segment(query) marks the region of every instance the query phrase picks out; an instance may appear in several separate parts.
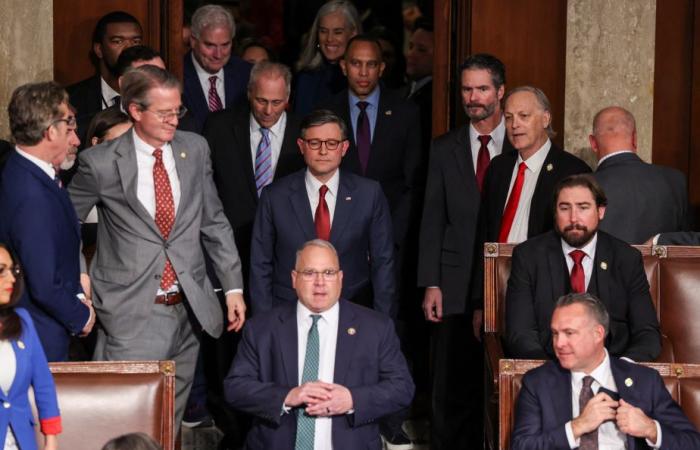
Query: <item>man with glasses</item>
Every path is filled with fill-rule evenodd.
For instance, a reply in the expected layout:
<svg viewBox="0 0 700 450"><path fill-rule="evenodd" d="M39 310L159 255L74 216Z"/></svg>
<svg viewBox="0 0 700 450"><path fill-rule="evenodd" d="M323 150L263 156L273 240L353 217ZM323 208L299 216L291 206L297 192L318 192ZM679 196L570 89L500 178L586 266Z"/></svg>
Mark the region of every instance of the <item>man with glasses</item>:
<svg viewBox="0 0 700 450"><path fill-rule="evenodd" d="M24 270L27 289L20 304L30 312L37 329L40 340L49 361L67 361L71 335L86 335L92 328L95 318L90 299L86 274L81 277L79 224L68 194L62 186L55 170L66 158L70 148L80 144L76 132L76 120L69 103L66 91L54 82L24 84L14 91L8 109L11 133L16 146L4 166L0 188L0 240L7 243L16 250ZM85 294L80 282L85 282Z"/></svg>
<svg viewBox="0 0 700 450"><path fill-rule="evenodd" d="M383 449L377 423L378 419L408 406L413 396L414 386L392 322L388 317L341 299L341 289L348 275L333 245L325 240L315 239L302 244L296 254L291 279L297 299L282 304L267 314L257 314L246 327L238 352L224 385L227 399L232 406L255 416L253 427L245 447L252 450L275 449L318 450Z"/></svg>
<svg viewBox="0 0 700 450"><path fill-rule="evenodd" d="M206 274L202 246L206 249L225 292L228 317L228 330L240 330L245 320L240 262L230 226L224 215L212 179L208 147L204 139L191 133L175 130L185 110L181 105L180 84L175 76L150 64L127 71L122 80L122 101L134 124L132 129L117 139L98 145L81 154L79 168L69 189L78 217L85 218L92 207L96 205L100 216L97 234L97 249L91 267L96 308L102 326L99 330L95 355L96 360L173 360L177 363L176 382L176 428L180 423L191 384L199 347L198 329L216 338L222 333L224 325L221 308Z"/></svg>
<svg viewBox="0 0 700 450"><path fill-rule="evenodd" d="M337 116L328 110L317 110L305 117L301 123L301 137L296 140L308 168L283 178L263 189L254 224L251 249L250 303L254 315L270 311L276 304L296 301L297 296L288 273L294 268L295 250L303 243L314 238L329 240L338 250L339 258L345 270L345 284L342 297L392 316L396 314L395 282L392 227L388 203L378 183L338 168L349 146L346 124Z"/></svg>

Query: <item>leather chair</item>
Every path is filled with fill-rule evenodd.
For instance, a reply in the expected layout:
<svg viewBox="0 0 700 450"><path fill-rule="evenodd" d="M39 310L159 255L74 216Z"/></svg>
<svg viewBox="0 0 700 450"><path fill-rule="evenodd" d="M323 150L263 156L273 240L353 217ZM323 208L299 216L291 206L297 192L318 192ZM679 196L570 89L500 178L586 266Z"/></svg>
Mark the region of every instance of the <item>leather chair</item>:
<svg viewBox="0 0 700 450"><path fill-rule="evenodd" d="M63 431L58 437L59 447L63 449L80 450L93 450L101 448L108 440L123 434L134 432L144 432L160 443L164 450L174 450L174 410L175 364L171 361L126 361L122 362L82 362L50 363L56 386L63 427ZM37 427L38 442L43 442L41 436ZM36 408L33 404L34 413L36 418Z"/></svg>

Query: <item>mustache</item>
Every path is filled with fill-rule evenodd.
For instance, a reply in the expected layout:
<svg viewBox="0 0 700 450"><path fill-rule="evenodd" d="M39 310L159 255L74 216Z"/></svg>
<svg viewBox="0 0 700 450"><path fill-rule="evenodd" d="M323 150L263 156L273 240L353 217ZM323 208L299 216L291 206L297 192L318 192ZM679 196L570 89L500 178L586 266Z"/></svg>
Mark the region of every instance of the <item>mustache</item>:
<svg viewBox="0 0 700 450"><path fill-rule="evenodd" d="M573 224L566 226L563 230L563 232L566 232L571 231L575 229L581 231L587 232L588 230L588 228L586 226L578 224Z"/></svg>
<svg viewBox="0 0 700 450"><path fill-rule="evenodd" d="M476 108L480 107L481 108L485 108L485 106L484 104L476 103L468 103L466 106L469 108Z"/></svg>

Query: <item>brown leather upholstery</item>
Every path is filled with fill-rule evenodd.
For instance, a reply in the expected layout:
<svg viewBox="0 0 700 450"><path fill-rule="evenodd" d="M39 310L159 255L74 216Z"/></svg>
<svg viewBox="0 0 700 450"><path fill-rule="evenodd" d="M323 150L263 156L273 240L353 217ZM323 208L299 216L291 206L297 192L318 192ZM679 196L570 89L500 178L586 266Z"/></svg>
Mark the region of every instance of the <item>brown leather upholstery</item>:
<svg viewBox="0 0 700 450"><path fill-rule="evenodd" d="M103 362L51 363L50 368L54 376L64 432L58 436L59 447L63 449L80 450L92 450L101 448L108 440L122 434L139 431L148 434L161 444L164 450L174 450L173 422L174 418L174 361L141 361L137 362Z"/></svg>
<svg viewBox="0 0 700 450"><path fill-rule="evenodd" d="M683 364L649 363L644 365L655 368L663 377L666 387L675 401L680 404L684 412L695 426L700 428L700 364ZM498 444L498 448L504 450L509 448L510 442L510 436L514 423L515 406L521 386L522 377L527 371L544 363L544 361L528 360L513 360L505 359L500 361L499 371L500 385L499 417L500 421Z"/></svg>

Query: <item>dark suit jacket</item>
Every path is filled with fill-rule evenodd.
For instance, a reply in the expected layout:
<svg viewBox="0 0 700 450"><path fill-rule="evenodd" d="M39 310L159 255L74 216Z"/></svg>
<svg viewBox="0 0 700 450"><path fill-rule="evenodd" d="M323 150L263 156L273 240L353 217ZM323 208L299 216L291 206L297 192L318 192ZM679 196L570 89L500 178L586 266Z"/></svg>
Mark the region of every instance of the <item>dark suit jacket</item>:
<svg viewBox="0 0 700 450"><path fill-rule="evenodd" d="M414 391L414 385L407 367L392 321L384 315L340 299L338 332L333 382L347 387L352 394L354 414L335 416L332 420L332 440L334 450L382 449L377 420L386 415L401 410L410 404ZM226 399L234 407L254 416L252 428L247 437L247 448L251 450L294 450L296 431L296 409L287 414L281 414L285 397L292 388L299 385L296 302L287 302L267 314L256 316L245 326L241 343L224 385ZM350 329L357 331L351 335Z"/></svg>
<svg viewBox="0 0 700 450"><path fill-rule="evenodd" d="M539 359L553 358L550 324L555 302L561 296L571 292L570 280L560 238L553 230L518 245L513 251L511 272L506 293L506 321L507 347L514 358ZM595 272L592 276L587 291L597 296L605 304L610 316L610 330L605 344L612 356L625 356L637 361L653 361L660 353L661 342L658 322L649 291L649 286L644 270L642 256L636 249L604 232L598 231L594 264Z"/></svg>
<svg viewBox="0 0 700 450"><path fill-rule="evenodd" d="M252 229L258 202L250 143L250 111L246 108L220 111L210 115L205 124L203 135L208 141L211 152L214 180L227 217L234 231L236 243L243 265L244 280L247 284L250 264L250 244L252 237ZM296 142L299 132L299 118L287 112L286 124L282 146L274 175L275 180L306 167Z"/></svg>
<svg viewBox="0 0 700 450"><path fill-rule="evenodd" d="M295 113L302 117L314 110L314 106L321 102L325 101L330 97L338 93L347 89L347 80L338 64L330 64L324 60L321 66L315 70L304 70L295 75L295 83L293 104Z"/></svg>
<svg viewBox="0 0 700 450"><path fill-rule="evenodd" d="M372 140L367 172L363 175L355 142L355 135L351 124L348 93L346 89L319 106L335 112L345 121L349 131L350 146L341 164L342 168L378 181L381 185L390 207L394 226L394 239L399 245L403 243L411 223L418 220L417 201L423 196L419 174L419 166L421 158L421 137L419 112L415 104L403 98L396 92L386 89L381 89L377 119Z"/></svg>
<svg viewBox="0 0 700 450"><path fill-rule="evenodd" d="M542 449L569 449L564 425L573 418L572 408L571 373L556 362L550 361L524 375L516 407L515 422L511 440L511 450ZM669 394L660 375L656 370L611 357L610 362L611 369L620 397L630 404L639 408L649 417L660 422L663 449L682 450L700 448L700 435L695 428ZM627 450L649 449L644 439L627 436ZM628 386L627 380L633 380L632 384Z"/></svg>
<svg viewBox="0 0 700 450"><path fill-rule="evenodd" d="M183 66L183 104L193 115L196 128L196 132L200 132L210 111L208 105L208 92L204 92L197 75L190 50L184 57ZM252 65L232 54L229 61L224 67L224 76L225 108L230 108L245 99L251 69Z"/></svg>
<svg viewBox="0 0 700 450"><path fill-rule="evenodd" d="M102 103L103 101L101 89L101 76L97 74L67 87L66 89L69 95L69 102L76 109L77 133L80 139L82 148L91 145L85 143L86 133L94 115L102 110Z"/></svg>
<svg viewBox="0 0 700 450"><path fill-rule="evenodd" d="M631 244L641 244L660 232L670 232L687 230L688 197L685 177L679 170L646 163L635 154L630 152L612 156L599 165L594 175L606 194L608 202L604 218L600 225L601 229Z"/></svg>
<svg viewBox="0 0 700 450"><path fill-rule="evenodd" d="M481 198L476 179L471 153L468 124L458 128L433 140L427 182L420 237L420 256L418 260L418 286L440 286L443 296L443 314L463 313L467 308L472 276L475 247L478 238L477 231L479 209ZM506 138L503 151L509 152L514 150Z"/></svg>
<svg viewBox="0 0 700 450"><path fill-rule="evenodd" d="M70 335L80 333L88 321L89 311L75 295L83 292L80 283L80 235L78 219L67 192L59 187L51 178L32 162L13 151L6 163L0 187L0 241L8 243L16 252L23 267L26 289L20 304L29 311L35 323L48 360L53 361L67 360Z"/></svg>
<svg viewBox="0 0 700 450"><path fill-rule="evenodd" d="M661 233L658 240L658 245L673 245L696 246L700 246L700 232L683 232Z"/></svg>
<svg viewBox="0 0 700 450"><path fill-rule="evenodd" d="M337 199L331 230L330 241L336 248L344 275L343 284L343 298L353 299L371 286L373 293L374 309L393 316L396 312L394 257L390 215L386 200L378 183L341 170ZM276 303L296 300L297 296L291 285L291 271L294 267L297 249L306 241L316 238L316 231L305 185L305 169L281 179L263 189L255 221L251 246L251 258L250 295L252 310L255 315L270 310Z"/></svg>

